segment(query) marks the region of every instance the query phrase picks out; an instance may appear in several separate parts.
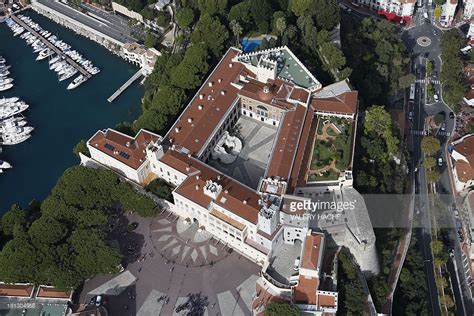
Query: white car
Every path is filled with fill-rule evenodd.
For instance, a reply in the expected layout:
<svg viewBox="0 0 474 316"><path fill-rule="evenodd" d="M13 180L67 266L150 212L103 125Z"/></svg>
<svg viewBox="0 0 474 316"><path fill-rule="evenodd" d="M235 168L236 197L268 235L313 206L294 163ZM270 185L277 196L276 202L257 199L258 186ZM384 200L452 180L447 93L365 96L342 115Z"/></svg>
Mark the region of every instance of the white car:
<svg viewBox="0 0 474 316"><path fill-rule="evenodd" d="M437 94L433 94L435 95L433 97L435 102L438 102L439 100L439 98Z"/></svg>
<svg viewBox="0 0 474 316"><path fill-rule="evenodd" d="M441 167L443 166L443 161L442 157L439 157L438 160L438 166Z"/></svg>
<svg viewBox="0 0 474 316"><path fill-rule="evenodd" d="M425 12L424 11L423 16L426 20L427 19L429 18L428 14L429 13Z"/></svg>

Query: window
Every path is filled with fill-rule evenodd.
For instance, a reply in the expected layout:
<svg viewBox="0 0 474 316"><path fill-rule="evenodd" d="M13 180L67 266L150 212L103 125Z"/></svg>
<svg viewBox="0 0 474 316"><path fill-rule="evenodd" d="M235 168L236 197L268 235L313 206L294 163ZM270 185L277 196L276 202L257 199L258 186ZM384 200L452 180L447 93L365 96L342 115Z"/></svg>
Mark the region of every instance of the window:
<svg viewBox="0 0 474 316"><path fill-rule="evenodd" d="M266 107L259 105L257 107L257 114L259 114L259 115L264 117L268 117L268 111Z"/></svg>

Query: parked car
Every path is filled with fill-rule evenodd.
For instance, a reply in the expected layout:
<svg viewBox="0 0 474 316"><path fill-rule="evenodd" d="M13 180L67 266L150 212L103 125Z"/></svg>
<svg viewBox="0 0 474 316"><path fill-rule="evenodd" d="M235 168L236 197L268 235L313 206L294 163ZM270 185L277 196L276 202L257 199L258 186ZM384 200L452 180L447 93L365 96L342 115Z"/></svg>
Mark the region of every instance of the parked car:
<svg viewBox="0 0 474 316"><path fill-rule="evenodd" d="M454 112L450 112L449 114L449 118L452 119L456 118L455 117Z"/></svg>
<svg viewBox="0 0 474 316"><path fill-rule="evenodd" d="M435 102L438 102L439 100L439 98L437 94L433 94L435 95L433 97Z"/></svg>
<svg viewBox="0 0 474 316"><path fill-rule="evenodd" d="M429 18L428 14L429 13L425 12L424 11L423 16L426 20L427 19Z"/></svg>
<svg viewBox="0 0 474 316"><path fill-rule="evenodd" d="M438 166L441 167L443 166L443 161L442 157L439 157L438 160Z"/></svg>
<svg viewBox="0 0 474 316"><path fill-rule="evenodd" d="M433 33L436 37L438 34L436 30L433 30Z"/></svg>
<svg viewBox="0 0 474 316"><path fill-rule="evenodd" d="M441 127L440 126L441 131L445 131L446 129L446 123L444 122L442 122Z"/></svg>
<svg viewBox="0 0 474 316"><path fill-rule="evenodd" d="M411 122L413 119L413 111L410 111L408 117Z"/></svg>

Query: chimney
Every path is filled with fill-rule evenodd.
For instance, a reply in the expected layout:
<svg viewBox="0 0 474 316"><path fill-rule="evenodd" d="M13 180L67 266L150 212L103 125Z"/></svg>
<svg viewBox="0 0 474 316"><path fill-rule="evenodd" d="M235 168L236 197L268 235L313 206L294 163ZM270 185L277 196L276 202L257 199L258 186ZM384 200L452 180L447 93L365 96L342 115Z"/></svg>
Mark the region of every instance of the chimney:
<svg viewBox="0 0 474 316"><path fill-rule="evenodd" d="M200 178L200 176L198 175L196 175L196 180L199 180Z"/></svg>
<svg viewBox="0 0 474 316"><path fill-rule="evenodd" d="M246 205L247 204L247 200L243 200L243 204Z"/></svg>
<svg viewBox="0 0 474 316"><path fill-rule="evenodd" d="M175 130L176 133L179 133L180 131L180 127L176 127Z"/></svg>
<svg viewBox="0 0 474 316"><path fill-rule="evenodd" d="M203 105L198 105L198 109L201 110L203 110Z"/></svg>
<svg viewBox="0 0 474 316"><path fill-rule="evenodd" d="M221 92L221 95L225 95L226 93L225 89L224 91L223 89Z"/></svg>
<svg viewBox="0 0 474 316"><path fill-rule="evenodd" d="M221 176L219 175L217 175L217 180L221 180Z"/></svg>
<svg viewBox="0 0 474 316"><path fill-rule="evenodd" d="M199 185L196 185L195 188L197 190L199 190Z"/></svg>
<svg viewBox="0 0 474 316"><path fill-rule="evenodd" d="M228 194L228 190L225 190L224 193L227 194Z"/></svg>
<svg viewBox="0 0 474 316"><path fill-rule="evenodd" d="M233 64L231 63L229 63L229 68L232 68L233 66Z"/></svg>
<svg viewBox="0 0 474 316"><path fill-rule="evenodd" d="M126 143L126 147L130 147L130 142L128 140Z"/></svg>
<svg viewBox="0 0 474 316"><path fill-rule="evenodd" d="M202 100L204 97L203 93L202 95L201 93L199 96L199 100L200 98Z"/></svg>
<svg viewBox="0 0 474 316"><path fill-rule="evenodd" d="M189 157L187 158L191 158L191 154L186 155Z"/></svg>
<svg viewBox="0 0 474 316"><path fill-rule="evenodd" d="M190 167L188 165L186 168L187 173L188 172L190 171Z"/></svg>
<svg viewBox="0 0 474 316"><path fill-rule="evenodd" d="M218 83L221 83L222 82L222 78L219 78L218 81Z"/></svg>
<svg viewBox="0 0 474 316"><path fill-rule="evenodd" d="M188 123L192 123L193 122L193 118L189 117L191 118L188 118Z"/></svg>
<svg viewBox="0 0 474 316"><path fill-rule="evenodd" d="M209 87L212 87L213 86L213 82L211 81L208 83Z"/></svg>

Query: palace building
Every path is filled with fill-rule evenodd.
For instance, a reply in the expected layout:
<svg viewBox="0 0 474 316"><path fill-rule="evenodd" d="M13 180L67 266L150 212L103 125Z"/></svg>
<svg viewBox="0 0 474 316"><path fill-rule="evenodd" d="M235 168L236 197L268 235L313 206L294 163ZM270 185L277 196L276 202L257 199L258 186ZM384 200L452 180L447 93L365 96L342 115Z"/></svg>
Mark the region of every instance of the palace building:
<svg viewBox="0 0 474 316"><path fill-rule="evenodd" d="M89 161L111 169L142 187L157 177L175 186L173 193L174 202L168 204L170 210L184 219L195 223L235 250L263 267L260 284L271 284L272 297L278 296L296 303L303 310L315 315L336 313L337 307L337 292L319 286L323 253L326 247L346 246L350 249L364 273L369 276L379 273L374 234L363 198L353 187L352 169L358 113L357 91L352 90L348 82L343 81L324 87L286 46L249 53L243 53L234 47L228 50L165 136L160 136L142 129L134 138L110 129L97 132L87 143L91 156ZM290 260L296 276L288 271L274 274L266 271L278 271L279 256L289 246L295 257ZM87 158L83 156L83 164L87 164Z"/></svg>

